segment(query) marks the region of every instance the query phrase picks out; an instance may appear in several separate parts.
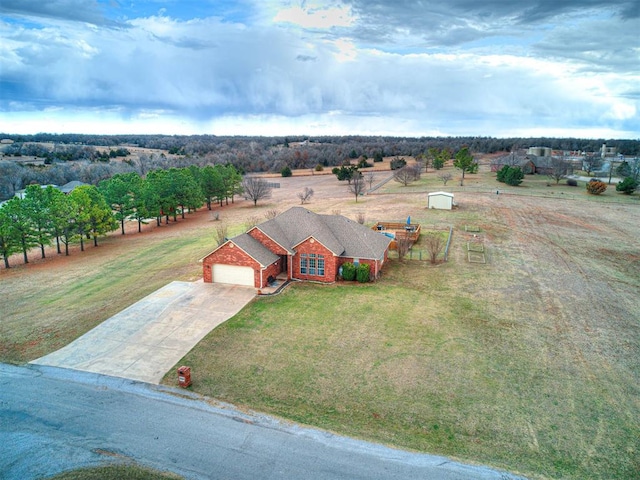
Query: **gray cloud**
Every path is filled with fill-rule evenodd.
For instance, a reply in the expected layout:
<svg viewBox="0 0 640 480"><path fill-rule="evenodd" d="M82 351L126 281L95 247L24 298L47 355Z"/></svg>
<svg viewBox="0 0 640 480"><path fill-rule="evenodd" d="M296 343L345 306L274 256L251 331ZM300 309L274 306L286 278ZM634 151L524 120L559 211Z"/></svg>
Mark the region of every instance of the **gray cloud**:
<svg viewBox="0 0 640 480"><path fill-rule="evenodd" d="M68 21L84 22L95 25L114 27L121 27L124 25L106 17L100 4L94 0L3 0L0 4L0 13L8 15L16 15L20 16L45 18Z"/></svg>
<svg viewBox="0 0 640 480"><path fill-rule="evenodd" d="M174 116L202 122L231 116L304 119L314 125L345 122L382 128L387 124L427 132L492 135L516 129L565 127L580 128L587 123L614 130L633 131L638 108L637 83L639 66L631 48L637 44L633 22L581 19L570 26L541 31L534 41L529 36L534 29L518 23L525 10L518 2L490 1L478 5L465 0L448 3L425 2L419 9L416 2L375 2L354 2L360 23L352 27L313 30L227 21L223 18L209 17L179 20L164 16L130 19L125 29L98 28L86 20L33 29L10 23L2 25L2 68L0 72L1 110L7 112L57 108L90 108L121 112L133 118L139 112L168 112ZM542 1L530 8L546 8L547 19L556 9ZM627 2L606 2L621 10ZM353 39L353 52L342 42ZM511 41L523 40L523 46L507 44ZM495 43L493 36L505 37ZM578 2L567 1L565 8Z"/></svg>
<svg viewBox="0 0 640 480"><path fill-rule="evenodd" d="M399 36L406 36L407 32L422 39L426 48L438 45L461 45L483 38L501 35L519 36L525 31L532 34L531 29L560 16L572 15L578 17L597 10L604 13L611 12L623 19L634 19L640 17L640 4L635 0L537 0L522 2L510 0L449 0L445 2L429 0L422 1L408 0L345 0L346 4L350 5L359 18L359 23L353 33L355 37L367 42L392 42Z"/></svg>

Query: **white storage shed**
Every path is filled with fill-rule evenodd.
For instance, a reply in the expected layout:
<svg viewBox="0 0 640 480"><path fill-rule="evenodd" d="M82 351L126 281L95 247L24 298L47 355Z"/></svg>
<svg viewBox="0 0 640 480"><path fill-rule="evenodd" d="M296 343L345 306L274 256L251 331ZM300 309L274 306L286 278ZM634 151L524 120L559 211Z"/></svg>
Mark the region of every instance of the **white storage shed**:
<svg viewBox="0 0 640 480"><path fill-rule="evenodd" d="M454 200L454 196L452 193L444 192L433 192L428 194L428 209L446 209L451 210L455 204Z"/></svg>

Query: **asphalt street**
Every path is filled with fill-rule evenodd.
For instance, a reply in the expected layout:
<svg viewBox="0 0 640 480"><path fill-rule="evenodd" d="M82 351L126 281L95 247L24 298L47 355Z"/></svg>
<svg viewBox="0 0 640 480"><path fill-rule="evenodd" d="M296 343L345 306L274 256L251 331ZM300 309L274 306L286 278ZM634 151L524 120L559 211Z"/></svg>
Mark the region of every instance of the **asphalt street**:
<svg viewBox="0 0 640 480"><path fill-rule="evenodd" d="M229 405L216 403L186 391L119 378L41 365L15 366L0 364L0 478L8 480L24 480L40 478L78 467L130 460L157 469L171 471L190 479L427 479L454 480L515 479L520 477L487 468L460 464L443 457L406 452L280 421L264 415L239 411Z"/></svg>

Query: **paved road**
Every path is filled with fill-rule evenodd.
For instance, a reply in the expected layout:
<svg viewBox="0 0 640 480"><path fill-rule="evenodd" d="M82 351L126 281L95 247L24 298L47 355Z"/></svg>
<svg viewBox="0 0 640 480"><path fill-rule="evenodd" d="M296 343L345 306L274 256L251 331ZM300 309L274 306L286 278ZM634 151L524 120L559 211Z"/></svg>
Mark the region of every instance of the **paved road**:
<svg viewBox="0 0 640 480"><path fill-rule="evenodd" d="M84 372L35 365L20 367L0 364L0 478L8 480L26 480L39 478L77 467L130 459L153 468L172 471L191 479L428 479L451 480L515 479L520 477L482 467L465 466L442 457L404 452L278 421L266 416L239 412L228 405L214 404L189 392Z"/></svg>
<svg viewBox="0 0 640 480"><path fill-rule="evenodd" d="M174 281L120 312L62 349L33 361L32 363L80 370L127 378L150 383L159 383L166 372L170 369L207 334L218 325L234 315L256 296L255 288L230 285Z"/></svg>

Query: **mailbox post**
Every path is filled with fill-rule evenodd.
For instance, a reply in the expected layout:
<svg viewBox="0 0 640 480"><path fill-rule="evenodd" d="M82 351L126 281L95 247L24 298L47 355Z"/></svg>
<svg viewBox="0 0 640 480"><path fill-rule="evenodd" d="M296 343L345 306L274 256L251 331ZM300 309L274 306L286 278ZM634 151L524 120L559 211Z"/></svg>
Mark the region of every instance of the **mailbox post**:
<svg viewBox="0 0 640 480"><path fill-rule="evenodd" d="M181 366L178 370L178 374L179 386L186 388L190 386L191 384L191 376L190 367L186 366Z"/></svg>

